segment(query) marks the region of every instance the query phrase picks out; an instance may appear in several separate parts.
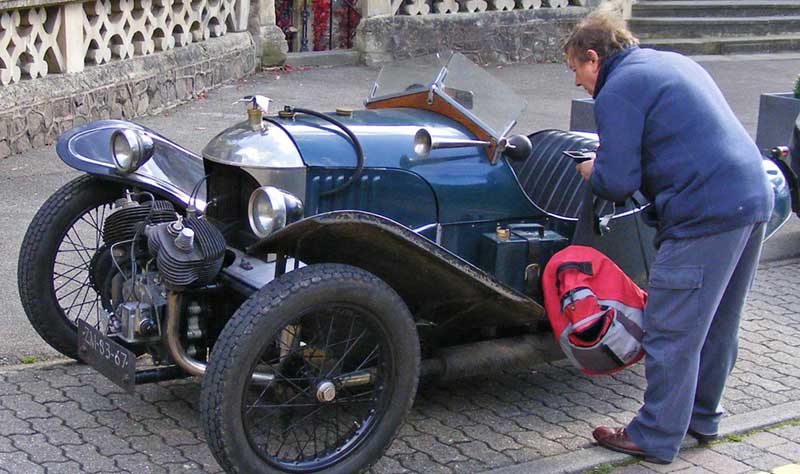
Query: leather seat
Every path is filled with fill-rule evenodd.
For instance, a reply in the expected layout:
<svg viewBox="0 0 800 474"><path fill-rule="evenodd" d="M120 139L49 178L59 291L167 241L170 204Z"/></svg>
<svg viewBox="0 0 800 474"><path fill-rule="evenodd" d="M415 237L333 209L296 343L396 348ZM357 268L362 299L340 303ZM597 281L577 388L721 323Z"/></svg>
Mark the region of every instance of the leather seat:
<svg viewBox="0 0 800 474"><path fill-rule="evenodd" d="M532 153L526 160L509 160L512 167L522 188L533 203L551 217L572 220L577 219L582 196L580 191L582 179L575 169L575 162L561 152L568 150L595 149L598 141L585 136L561 130L543 130L529 136L532 144ZM603 215L612 212L611 202L603 201L595 204L599 214Z"/></svg>

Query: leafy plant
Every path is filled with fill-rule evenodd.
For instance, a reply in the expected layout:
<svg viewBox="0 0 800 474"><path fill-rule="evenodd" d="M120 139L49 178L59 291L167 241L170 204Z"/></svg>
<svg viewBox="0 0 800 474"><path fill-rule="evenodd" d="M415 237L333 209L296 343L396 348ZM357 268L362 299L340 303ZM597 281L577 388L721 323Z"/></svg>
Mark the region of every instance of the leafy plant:
<svg viewBox="0 0 800 474"><path fill-rule="evenodd" d="M20 358L20 362L23 364L32 364L38 362L38 358L35 356L24 356Z"/></svg>
<svg viewBox="0 0 800 474"><path fill-rule="evenodd" d="M795 80L793 92L794 92L794 97L798 99L800 99L800 76L799 74L796 80Z"/></svg>
<svg viewBox="0 0 800 474"><path fill-rule="evenodd" d="M595 466L588 470L583 472L585 474L609 474L613 471L614 467L608 464L600 464L602 465Z"/></svg>

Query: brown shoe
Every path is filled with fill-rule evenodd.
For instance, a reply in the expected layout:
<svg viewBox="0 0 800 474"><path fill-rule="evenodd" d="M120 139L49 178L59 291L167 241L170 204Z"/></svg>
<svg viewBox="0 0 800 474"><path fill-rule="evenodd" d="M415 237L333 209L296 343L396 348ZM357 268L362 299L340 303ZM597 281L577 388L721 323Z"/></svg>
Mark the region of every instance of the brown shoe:
<svg viewBox="0 0 800 474"><path fill-rule="evenodd" d="M643 458L649 462L660 464L668 464L672 461L667 461L649 456L639 447L631 439L624 428L613 428L603 426L596 428L593 432L593 436L599 445L611 450Z"/></svg>
<svg viewBox="0 0 800 474"><path fill-rule="evenodd" d="M699 441L697 442L704 443L709 443L718 439L719 437L718 433L712 433L708 434L699 432L689 428L687 434L693 437Z"/></svg>

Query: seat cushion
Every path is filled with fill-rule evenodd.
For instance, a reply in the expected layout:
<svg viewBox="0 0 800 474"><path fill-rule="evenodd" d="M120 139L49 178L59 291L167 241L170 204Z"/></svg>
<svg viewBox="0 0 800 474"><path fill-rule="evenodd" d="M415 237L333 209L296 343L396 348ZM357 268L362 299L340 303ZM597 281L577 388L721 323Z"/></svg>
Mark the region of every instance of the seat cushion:
<svg viewBox="0 0 800 474"><path fill-rule="evenodd" d="M566 150L596 149L598 141L582 135L559 130L543 130L529 136L532 144L532 152L526 160L509 160L520 184L530 200L539 208L552 217L573 220L577 218L581 200L580 188L583 180L575 168L575 162L562 153ZM608 201L597 202L595 207L600 215L611 213L613 208Z"/></svg>

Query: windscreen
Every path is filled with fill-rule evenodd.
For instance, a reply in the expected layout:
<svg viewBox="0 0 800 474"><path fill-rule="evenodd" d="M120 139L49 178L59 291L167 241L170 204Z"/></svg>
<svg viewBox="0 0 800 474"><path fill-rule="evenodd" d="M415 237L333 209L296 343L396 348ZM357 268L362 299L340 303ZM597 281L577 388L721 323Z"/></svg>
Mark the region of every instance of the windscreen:
<svg viewBox="0 0 800 474"><path fill-rule="evenodd" d="M514 93L512 89L460 53L454 53L447 65L447 73L444 82L443 92L460 104L497 138L502 136L526 108L526 101Z"/></svg>
<svg viewBox="0 0 800 474"><path fill-rule="evenodd" d="M399 95L428 90L446 64L452 53L448 52L441 53L394 62L386 65L382 68L376 81L370 98Z"/></svg>
<svg viewBox="0 0 800 474"><path fill-rule="evenodd" d="M437 82L437 92L448 96L461 108L462 112L469 116L488 133L497 139L504 135L526 107L526 102L507 86L484 69L476 65L461 53L445 52L391 63L383 67L373 88L370 100L385 97L396 96L428 90Z"/></svg>

